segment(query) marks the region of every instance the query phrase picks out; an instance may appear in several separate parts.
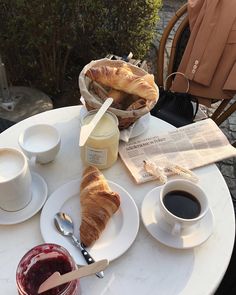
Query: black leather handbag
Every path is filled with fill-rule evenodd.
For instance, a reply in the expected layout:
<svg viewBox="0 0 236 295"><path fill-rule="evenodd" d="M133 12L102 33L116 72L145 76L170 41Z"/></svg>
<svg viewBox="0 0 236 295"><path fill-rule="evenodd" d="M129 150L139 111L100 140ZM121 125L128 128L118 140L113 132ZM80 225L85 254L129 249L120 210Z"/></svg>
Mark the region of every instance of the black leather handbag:
<svg viewBox="0 0 236 295"><path fill-rule="evenodd" d="M198 100L192 95L188 93L183 93L173 92L169 90L165 90L163 87L159 87L159 99L154 107L151 111L152 115L161 119L175 126L176 127L180 127L188 124L193 123L195 117L198 110ZM168 76L166 80L173 74L177 73L173 73Z"/></svg>

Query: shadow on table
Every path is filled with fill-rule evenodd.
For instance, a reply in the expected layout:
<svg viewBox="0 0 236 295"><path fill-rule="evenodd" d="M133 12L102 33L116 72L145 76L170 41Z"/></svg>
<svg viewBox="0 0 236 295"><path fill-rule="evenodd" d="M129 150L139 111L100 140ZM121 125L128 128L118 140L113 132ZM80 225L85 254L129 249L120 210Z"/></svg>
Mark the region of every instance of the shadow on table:
<svg viewBox="0 0 236 295"><path fill-rule="evenodd" d="M234 247L230 262L226 272L216 292L215 291L215 295L235 295L236 293L236 244L234 244Z"/></svg>
<svg viewBox="0 0 236 295"><path fill-rule="evenodd" d="M16 123L9 120L1 118L0 119L0 133L7 129L8 128L15 124Z"/></svg>

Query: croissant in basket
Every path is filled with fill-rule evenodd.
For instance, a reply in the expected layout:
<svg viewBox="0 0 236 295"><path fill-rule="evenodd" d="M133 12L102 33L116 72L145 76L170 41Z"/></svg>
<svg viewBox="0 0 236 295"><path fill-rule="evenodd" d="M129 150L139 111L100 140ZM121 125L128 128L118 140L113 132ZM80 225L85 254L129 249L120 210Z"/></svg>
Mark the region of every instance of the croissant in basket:
<svg viewBox="0 0 236 295"><path fill-rule="evenodd" d="M113 97L114 101L114 106L121 109L125 109L124 105L128 107L135 101L134 96L138 101L141 97L143 101L148 100L156 100L158 96L157 88L155 87L154 78L152 74L147 74L143 76L139 76L133 73L129 66L125 64L124 66L118 67L105 66L94 67L87 70L86 75L88 77L93 81L97 82L100 86L109 87L110 91L106 95ZM130 93L130 96L125 95ZM103 92L106 92L105 88ZM99 91L99 86L97 90Z"/></svg>
<svg viewBox="0 0 236 295"><path fill-rule="evenodd" d="M79 86L81 95L84 99L87 110L99 109L108 96L113 98L113 102L109 110L117 116L120 130L127 128L137 120L149 112L155 105L159 97L159 90L154 80L154 75L150 74L142 68L140 68L130 63L120 60L110 60L105 58L103 59L92 61L83 68L79 76Z"/></svg>
<svg viewBox="0 0 236 295"><path fill-rule="evenodd" d="M119 195L115 192L111 191L107 182L105 178L101 172L95 167L89 166L84 170L80 187L80 195L81 213L80 238L82 243L87 247L92 245L100 236L102 232L105 228L108 222L114 213L119 209L120 203L120 199Z"/></svg>

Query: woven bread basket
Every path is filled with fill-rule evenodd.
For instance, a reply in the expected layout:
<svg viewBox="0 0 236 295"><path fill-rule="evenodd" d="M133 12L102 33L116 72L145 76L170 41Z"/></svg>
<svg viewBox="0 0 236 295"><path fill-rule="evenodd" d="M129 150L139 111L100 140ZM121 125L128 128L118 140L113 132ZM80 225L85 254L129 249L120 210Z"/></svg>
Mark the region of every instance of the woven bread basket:
<svg viewBox="0 0 236 295"><path fill-rule="evenodd" d="M83 68L79 76L79 86L81 95L84 99L86 106L87 110L99 109L103 102L100 97L98 97L95 93L91 91L90 85L91 81L85 74L87 70L93 67L105 66L118 67L122 66L122 65L127 62L119 60L112 60L104 58L99 60L92 61ZM155 105L158 99L158 97L154 100L146 100L146 105L143 107L136 110L123 110L112 107L108 109L117 116L119 123L119 129L121 130L127 128L132 124L138 119L149 112ZM130 67L133 73L139 76L143 76L147 74L147 72L140 68L129 63L129 67ZM157 85L157 91L159 93Z"/></svg>

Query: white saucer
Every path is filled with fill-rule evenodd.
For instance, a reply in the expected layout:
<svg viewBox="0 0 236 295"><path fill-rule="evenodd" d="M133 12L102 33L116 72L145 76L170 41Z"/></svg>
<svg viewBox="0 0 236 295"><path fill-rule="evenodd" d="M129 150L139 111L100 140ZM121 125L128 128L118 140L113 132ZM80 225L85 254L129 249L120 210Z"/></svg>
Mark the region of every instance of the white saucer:
<svg viewBox="0 0 236 295"><path fill-rule="evenodd" d="M204 218L200 221L198 225L187 232L184 232L179 236L171 234L171 230L169 225L164 221L160 218L159 199L159 195L161 187L156 187L147 194L144 199L142 203L141 214L144 225L150 234L156 239L163 244L170 247L180 249L185 249L192 248L198 246L206 241L211 235L213 231L214 221L213 215L210 209Z"/></svg>
<svg viewBox="0 0 236 295"><path fill-rule="evenodd" d="M32 199L30 203L24 208L18 211L12 212L7 211L0 209L0 223L1 225L5 225L16 224L24 221L30 218L38 212L42 207L45 202L47 197L48 191L47 185L45 181L39 174L32 172L31 171L32 179Z"/></svg>

